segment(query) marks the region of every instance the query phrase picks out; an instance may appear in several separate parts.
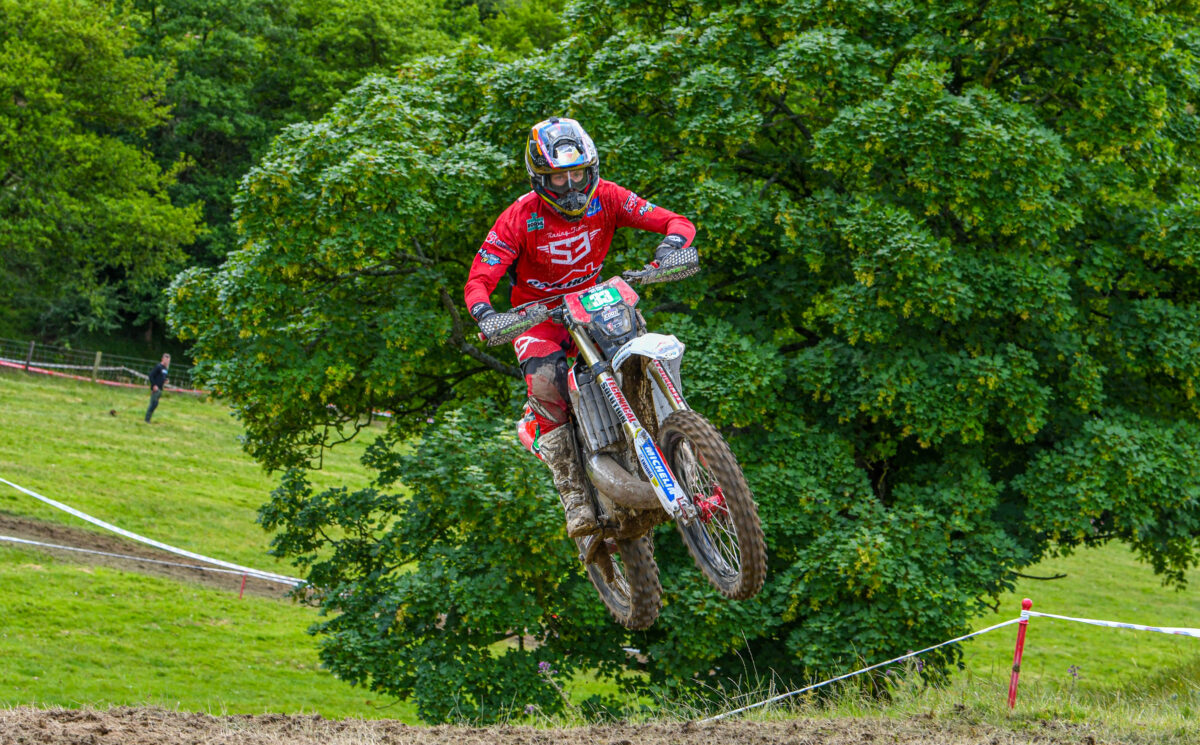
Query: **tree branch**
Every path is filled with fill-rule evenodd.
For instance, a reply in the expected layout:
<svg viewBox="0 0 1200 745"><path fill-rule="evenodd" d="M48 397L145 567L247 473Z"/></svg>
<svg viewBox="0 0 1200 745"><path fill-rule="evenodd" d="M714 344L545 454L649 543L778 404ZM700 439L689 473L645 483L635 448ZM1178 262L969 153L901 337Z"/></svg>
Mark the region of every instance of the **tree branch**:
<svg viewBox="0 0 1200 745"><path fill-rule="evenodd" d="M443 306L451 316L452 324L451 342L461 350L461 351L484 365L488 368L519 380L523 377L518 367L505 363L481 350L466 340L463 322L459 313L448 293L443 288L439 287L439 291Z"/></svg>
<svg viewBox="0 0 1200 745"><path fill-rule="evenodd" d="M1048 581L1065 578L1069 575L1061 573L1050 576L1036 576L1024 574L1016 571L1010 570L1010 574L1020 578L1033 580Z"/></svg>

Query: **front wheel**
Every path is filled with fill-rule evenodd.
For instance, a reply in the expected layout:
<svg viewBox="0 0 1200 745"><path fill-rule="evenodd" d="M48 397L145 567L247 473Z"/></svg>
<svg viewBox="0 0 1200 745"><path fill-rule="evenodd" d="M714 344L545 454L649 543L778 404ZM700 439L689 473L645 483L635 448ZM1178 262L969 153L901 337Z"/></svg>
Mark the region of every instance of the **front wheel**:
<svg viewBox="0 0 1200 745"><path fill-rule="evenodd" d="M649 628L657 619L661 604L661 586L650 533L631 540L609 541L600 550L607 555L599 557L599 563L591 563L586 566L588 576L606 606L616 621L627 629L636 630ZM581 538L576 540L582 550Z"/></svg>
<svg viewBox="0 0 1200 745"><path fill-rule="evenodd" d="M766 570L765 542L753 497L736 460L726 443L714 426L693 410L680 410L671 413L659 427L659 439L663 453L673 473L696 507L696 516L689 526L677 521L677 527L695 562L714 587L731 599L747 599L757 594L763 586Z"/></svg>

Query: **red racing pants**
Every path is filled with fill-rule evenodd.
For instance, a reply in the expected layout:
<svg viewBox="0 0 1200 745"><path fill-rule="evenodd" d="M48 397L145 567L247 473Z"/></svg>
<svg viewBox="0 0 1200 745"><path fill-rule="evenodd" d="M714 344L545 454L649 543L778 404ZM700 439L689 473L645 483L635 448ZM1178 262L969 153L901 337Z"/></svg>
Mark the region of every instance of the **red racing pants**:
<svg viewBox="0 0 1200 745"><path fill-rule="evenodd" d="M576 350L564 326L547 320L513 340L513 346L526 382L528 402L543 435L568 422L569 397L567 391L567 355L576 356Z"/></svg>

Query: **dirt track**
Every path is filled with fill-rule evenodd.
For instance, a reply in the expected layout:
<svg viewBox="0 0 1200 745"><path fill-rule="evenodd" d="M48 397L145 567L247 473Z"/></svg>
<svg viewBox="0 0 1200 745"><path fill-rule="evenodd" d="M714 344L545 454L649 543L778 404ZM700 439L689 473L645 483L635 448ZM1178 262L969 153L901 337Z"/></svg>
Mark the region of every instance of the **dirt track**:
<svg viewBox="0 0 1200 745"><path fill-rule="evenodd" d="M0 534L61 545L185 564L201 564L199 562L132 541L116 535L100 533L90 530L0 513ZM0 542L0 547L47 552L64 561L94 566L108 566L124 570L156 575L238 592L241 580L241 575L218 573L127 559ZM245 589L246 594L277 598L283 597L289 589L284 585L248 577Z"/></svg>
<svg viewBox="0 0 1200 745"><path fill-rule="evenodd" d="M392 721L328 721L317 717L272 715L214 717L206 714L182 713L153 708L115 708L108 711L18 708L0 711L0 743L30 745L191 745L225 743L236 745L348 745L352 743L406 745L866 745L1025 745L1029 743L1087 745L1116 742L1095 736L1084 726L1050 722L1028 734L1017 734L988 725L924 718L905 720L800 720L764 723L726 722L711 724L600 725L584 728L555 730L514 727L473 728L444 726L429 728L411 726Z"/></svg>

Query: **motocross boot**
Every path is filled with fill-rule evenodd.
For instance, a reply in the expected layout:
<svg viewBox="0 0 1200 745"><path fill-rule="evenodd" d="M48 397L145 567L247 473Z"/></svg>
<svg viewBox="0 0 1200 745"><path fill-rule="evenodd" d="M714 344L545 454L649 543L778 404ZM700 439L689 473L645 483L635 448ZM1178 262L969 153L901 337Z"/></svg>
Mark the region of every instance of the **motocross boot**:
<svg viewBox="0 0 1200 745"><path fill-rule="evenodd" d="M582 468L579 463L570 425L565 424L540 437L540 454L551 471L553 480L565 510L568 535L573 538L583 537L599 531L593 506L584 489Z"/></svg>

